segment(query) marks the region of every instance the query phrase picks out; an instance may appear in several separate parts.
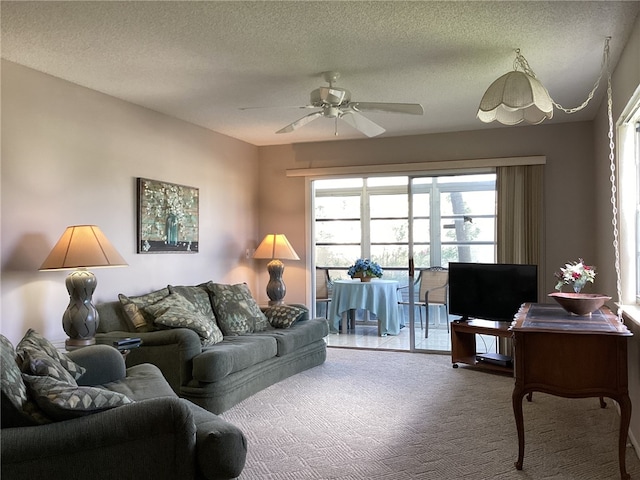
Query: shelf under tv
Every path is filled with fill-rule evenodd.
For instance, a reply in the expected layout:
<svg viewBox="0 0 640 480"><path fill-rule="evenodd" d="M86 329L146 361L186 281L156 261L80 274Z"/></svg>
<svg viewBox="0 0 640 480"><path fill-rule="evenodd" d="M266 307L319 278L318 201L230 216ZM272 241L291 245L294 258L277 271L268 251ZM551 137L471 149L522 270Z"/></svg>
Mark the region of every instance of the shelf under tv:
<svg viewBox="0 0 640 480"><path fill-rule="evenodd" d="M513 367L512 363L507 356L496 354L479 355L476 350L476 335L485 335L506 338L510 338L513 334L508 330L511 322L504 322L475 319L461 320L452 322L451 327L452 355L452 363L454 368L457 368L459 363L475 368L505 373L513 373Z"/></svg>

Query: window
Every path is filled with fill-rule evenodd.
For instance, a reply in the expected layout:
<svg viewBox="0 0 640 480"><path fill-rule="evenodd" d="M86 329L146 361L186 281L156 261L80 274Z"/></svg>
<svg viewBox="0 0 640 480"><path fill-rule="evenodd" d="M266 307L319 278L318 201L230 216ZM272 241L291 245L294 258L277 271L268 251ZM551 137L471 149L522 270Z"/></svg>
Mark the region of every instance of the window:
<svg viewBox="0 0 640 480"><path fill-rule="evenodd" d="M348 267L358 258L370 258L380 264L385 271L385 278L407 283L409 252L409 187L410 181L413 206L414 258L416 269L432 266L447 266L450 261L495 262L495 237L496 207L495 174L470 175L430 176L411 178L404 176L317 180L313 182L315 209L314 221L315 266L330 269L331 278L346 278Z"/></svg>
<svg viewBox="0 0 640 480"><path fill-rule="evenodd" d="M622 297L622 302L626 304L640 304L640 86L623 114L618 124L618 157L619 163L617 175L619 193L618 197L619 219L618 225L619 231L620 261Z"/></svg>
<svg viewBox="0 0 640 480"><path fill-rule="evenodd" d="M636 180L636 213L635 218L636 222L635 243L636 291L636 303L640 303L640 105L637 105L638 113L638 120L635 126L635 158Z"/></svg>

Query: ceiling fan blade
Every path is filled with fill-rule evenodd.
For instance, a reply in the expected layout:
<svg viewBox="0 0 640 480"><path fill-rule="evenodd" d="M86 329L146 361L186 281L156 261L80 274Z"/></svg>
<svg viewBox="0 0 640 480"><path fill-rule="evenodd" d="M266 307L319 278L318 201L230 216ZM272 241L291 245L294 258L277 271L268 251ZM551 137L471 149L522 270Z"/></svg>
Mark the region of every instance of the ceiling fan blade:
<svg viewBox="0 0 640 480"><path fill-rule="evenodd" d="M345 110L340 118L344 120L353 127L369 137L373 137L381 134L385 132L385 129L354 110Z"/></svg>
<svg viewBox="0 0 640 480"><path fill-rule="evenodd" d="M307 124L317 118L323 115L323 111L317 111L303 117L297 120L276 132L277 134L284 133L288 133L292 132L298 128L303 126Z"/></svg>
<svg viewBox="0 0 640 480"><path fill-rule="evenodd" d="M274 106L263 106L243 107L239 107L238 109L243 111L248 110L271 109L281 108L292 109L294 108L301 109L317 108L316 106L310 105L306 105L302 106L298 105L295 106L291 105L278 105Z"/></svg>
<svg viewBox="0 0 640 480"><path fill-rule="evenodd" d="M367 102L351 102L348 106L357 111L385 112L392 113L410 114L417 115L423 115L424 111L422 105L418 104L402 103Z"/></svg>

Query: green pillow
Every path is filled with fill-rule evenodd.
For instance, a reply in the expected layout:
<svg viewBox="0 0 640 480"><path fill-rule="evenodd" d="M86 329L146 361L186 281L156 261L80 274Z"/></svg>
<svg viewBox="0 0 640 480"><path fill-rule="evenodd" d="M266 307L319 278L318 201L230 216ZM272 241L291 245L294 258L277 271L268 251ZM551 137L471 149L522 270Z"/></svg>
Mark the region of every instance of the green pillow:
<svg viewBox="0 0 640 480"><path fill-rule="evenodd" d="M11 411L3 411L2 417L3 427L10 428L16 426L23 426L50 423L38 406L28 397L27 388L23 380L21 372L16 362L15 350L9 340L0 334L0 363L2 368L0 368L0 387L3 395L15 410ZM5 406L3 401L3 409L10 409L9 405Z"/></svg>
<svg viewBox="0 0 640 480"><path fill-rule="evenodd" d="M265 316L253 298L249 289L245 283L233 285L217 284L209 281L206 285L210 295L212 304L218 323L224 335L236 335L263 331L267 329L269 324Z"/></svg>
<svg viewBox="0 0 640 480"><path fill-rule="evenodd" d="M142 295L130 297L119 293L118 298L123 307L127 318L135 330L139 332L146 332L152 330L154 317L148 313L144 311L144 308L157 302L169 295L168 287Z"/></svg>
<svg viewBox="0 0 640 480"><path fill-rule="evenodd" d="M271 306L265 309L264 312L271 326L277 328L289 328L309 311L305 308L291 305L277 305L275 306Z"/></svg>
<svg viewBox="0 0 640 480"><path fill-rule="evenodd" d="M120 393L97 387L80 386L63 382L52 377L23 374L23 378L36 402L49 417L54 420L65 420L103 411L115 407L133 403L130 398Z"/></svg>
<svg viewBox="0 0 640 480"><path fill-rule="evenodd" d="M182 296L176 293L172 293L155 304L145 307L145 311L154 317L154 324L166 327L175 328L187 328L196 332L200 337L203 345L212 345L220 342L223 338L222 333L211 317L207 318L200 313L197 307Z"/></svg>
<svg viewBox="0 0 640 480"><path fill-rule="evenodd" d="M48 376L53 378L73 385L77 385L75 378L56 360L50 357L42 351L28 350L24 354L24 361L22 367L23 372L39 376Z"/></svg>
<svg viewBox="0 0 640 480"><path fill-rule="evenodd" d="M28 352L43 352L60 364L63 368L67 370L75 380L79 379L86 371L86 369L72 361L67 355L60 351L47 339L32 329L29 329L23 338L18 344L16 350L19 365L24 372L25 370L24 363Z"/></svg>
<svg viewBox="0 0 640 480"><path fill-rule="evenodd" d="M204 317L209 318L215 321L215 314L214 314L206 285L202 284L197 286L175 286L169 285L168 288L170 293L177 293L189 301Z"/></svg>
<svg viewBox="0 0 640 480"><path fill-rule="evenodd" d="M14 407L21 411L27 400L27 392L26 387L21 377L21 373L19 368L15 361L15 352L12 345L6 337L0 335L0 360L2 367L0 370L0 384L1 390Z"/></svg>

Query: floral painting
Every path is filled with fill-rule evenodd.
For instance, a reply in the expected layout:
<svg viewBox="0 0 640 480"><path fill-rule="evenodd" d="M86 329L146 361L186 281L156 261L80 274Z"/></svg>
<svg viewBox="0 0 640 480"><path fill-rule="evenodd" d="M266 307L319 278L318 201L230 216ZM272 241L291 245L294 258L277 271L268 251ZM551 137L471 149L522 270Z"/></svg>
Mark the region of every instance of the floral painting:
<svg viewBox="0 0 640 480"><path fill-rule="evenodd" d="M155 180L137 178L138 206L138 253L198 253L199 217L199 189Z"/></svg>

